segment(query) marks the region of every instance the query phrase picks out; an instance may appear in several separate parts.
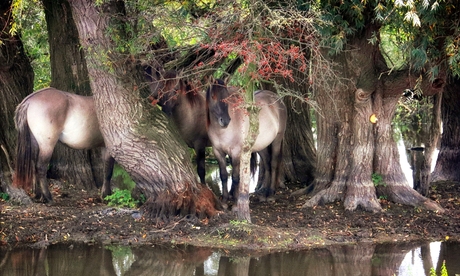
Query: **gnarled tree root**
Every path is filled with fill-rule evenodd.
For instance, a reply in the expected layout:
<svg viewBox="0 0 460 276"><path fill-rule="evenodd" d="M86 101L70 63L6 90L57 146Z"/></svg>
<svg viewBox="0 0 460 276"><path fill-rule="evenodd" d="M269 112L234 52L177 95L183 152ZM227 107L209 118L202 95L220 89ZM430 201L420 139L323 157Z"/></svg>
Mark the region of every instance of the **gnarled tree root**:
<svg viewBox="0 0 460 276"><path fill-rule="evenodd" d="M154 197L153 196L149 197L142 207L142 210L144 217L154 219L158 221L168 222L172 217L179 216L185 216L189 215L199 217L197 218L213 217L222 207L219 201L213 193L206 187L200 184L198 189L193 190L188 187L183 193L176 194L166 191L166 192Z"/></svg>

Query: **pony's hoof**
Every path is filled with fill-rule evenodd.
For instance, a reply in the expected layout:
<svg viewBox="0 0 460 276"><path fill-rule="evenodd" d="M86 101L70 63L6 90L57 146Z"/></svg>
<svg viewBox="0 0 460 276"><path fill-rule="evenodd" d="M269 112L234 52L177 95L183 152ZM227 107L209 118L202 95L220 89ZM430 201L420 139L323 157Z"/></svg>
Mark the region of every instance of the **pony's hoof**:
<svg viewBox="0 0 460 276"><path fill-rule="evenodd" d="M44 203L45 205L50 207L54 205L54 201L52 200L46 200Z"/></svg>
<svg viewBox="0 0 460 276"><path fill-rule="evenodd" d="M264 195L258 195L259 202L267 202L267 197Z"/></svg>
<svg viewBox="0 0 460 276"><path fill-rule="evenodd" d="M266 198L267 202L272 203L274 203L276 201L274 196L270 196Z"/></svg>

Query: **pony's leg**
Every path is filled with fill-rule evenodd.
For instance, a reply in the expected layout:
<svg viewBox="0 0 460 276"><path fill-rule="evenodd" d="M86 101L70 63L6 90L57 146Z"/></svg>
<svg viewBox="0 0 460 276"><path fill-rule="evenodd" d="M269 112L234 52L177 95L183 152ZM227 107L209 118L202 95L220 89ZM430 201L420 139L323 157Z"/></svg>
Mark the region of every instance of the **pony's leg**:
<svg viewBox="0 0 460 276"><path fill-rule="evenodd" d="M265 180L266 166L263 162L262 157L260 157L260 161L258 165L258 175L257 184L255 188L255 192L259 191L260 190L264 187L263 185ZM262 152L258 152L258 155L261 156Z"/></svg>
<svg viewBox="0 0 460 276"><path fill-rule="evenodd" d="M196 153L196 157L197 171L199 177L202 184L205 184L205 147L203 146L196 146L195 149Z"/></svg>
<svg viewBox="0 0 460 276"><path fill-rule="evenodd" d="M42 201L46 203L52 204L53 202L51 194L49 189L48 182L46 177L49 163L51 158L54 147L52 148L48 148L40 147L40 149L36 166L36 179L39 183L35 185L35 197Z"/></svg>
<svg viewBox="0 0 460 276"><path fill-rule="evenodd" d="M231 188L230 195L234 198L232 199L236 201L238 197L238 192L240 180L240 158L239 156L237 157L232 158L232 186Z"/></svg>
<svg viewBox="0 0 460 276"><path fill-rule="evenodd" d="M101 189L101 198L103 201L105 197L112 194L111 185L111 179L112 177L115 160L108 152L105 148L102 151L102 156L104 164L104 174L103 185Z"/></svg>
<svg viewBox="0 0 460 276"><path fill-rule="evenodd" d="M222 184L222 203L225 205L228 201L229 196L228 191L227 183L228 179L228 173L226 167L226 155L224 152L220 151L213 147L213 151L218 163L219 167L220 176Z"/></svg>
<svg viewBox="0 0 460 276"><path fill-rule="evenodd" d="M271 177L271 173L272 171L270 159L271 159L269 148L267 148L258 152L261 160L259 167L259 180L257 193L259 196L259 201L263 202L268 200L267 199L268 194L269 196L269 192Z"/></svg>
<svg viewBox="0 0 460 276"><path fill-rule="evenodd" d="M273 197L277 186L280 181L279 176L280 178L280 171L282 160L282 152L283 136L278 136L273 142L271 145L271 178L270 185L269 189L267 193L267 200L270 201L274 201Z"/></svg>

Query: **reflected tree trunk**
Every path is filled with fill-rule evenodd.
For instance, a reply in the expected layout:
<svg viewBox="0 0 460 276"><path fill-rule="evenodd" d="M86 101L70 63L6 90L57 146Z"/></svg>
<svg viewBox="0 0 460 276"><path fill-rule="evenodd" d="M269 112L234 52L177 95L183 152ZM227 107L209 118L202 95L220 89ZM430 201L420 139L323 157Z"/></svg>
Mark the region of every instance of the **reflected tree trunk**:
<svg viewBox="0 0 460 276"><path fill-rule="evenodd" d="M185 248L163 248L157 246L154 248L149 249L135 248L132 249L136 260L128 271L124 275L146 276L151 275L167 276L172 275L195 275L196 267L200 265L211 255L212 251L206 248L187 247Z"/></svg>
<svg viewBox="0 0 460 276"><path fill-rule="evenodd" d="M441 275L441 270L443 263L444 262L449 275L455 275L460 274L460 264L459 260L460 252L460 247L458 243L448 242L445 242L441 243L440 255L439 256L437 265L436 270L437 275Z"/></svg>
<svg viewBox="0 0 460 276"><path fill-rule="evenodd" d="M372 263L372 270L370 275L389 276L397 275L398 270L402 263L407 253L411 250L413 250L419 246L417 244L407 243L401 243L396 244L380 244L376 246L373 257L373 260L378 260L373 262Z"/></svg>
<svg viewBox="0 0 460 276"><path fill-rule="evenodd" d="M315 275L330 276L334 275L334 267L333 258L330 251L325 248L316 248L311 250L295 252L294 254L279 253L275 253L251 259L249 275ZM225 275L223 271L221 275Z"/></svg>
<svg viewBox="0 0 460 276"><path fill-rule="evenodd" d="M329 249L331 253L333 259L334 269L335 275L371 275L372 267L372 260L374 256L375 245L366 243L358 246L349 246L333 247ZM380 273L375 275L381 275Z"/></svg>
<svg viewBox="0 0 460 276"><path fill-rule="evenodd" d="M230 257L222 256L219 261L218 276L231 275L245 276L254 275L249 273L250 267L251 258L249 257ZM267 275L271 275L269 274L264 274Z"/></svg>
<svg viewBox="0 0 460 276"><path fill-rule="evenodd" d="M423 265L423 268L425 272L425 275L430 275L431 268L433 268L433 262L431 256L430 243L424 243L426 244L421 245L421 257Z"/></svg>

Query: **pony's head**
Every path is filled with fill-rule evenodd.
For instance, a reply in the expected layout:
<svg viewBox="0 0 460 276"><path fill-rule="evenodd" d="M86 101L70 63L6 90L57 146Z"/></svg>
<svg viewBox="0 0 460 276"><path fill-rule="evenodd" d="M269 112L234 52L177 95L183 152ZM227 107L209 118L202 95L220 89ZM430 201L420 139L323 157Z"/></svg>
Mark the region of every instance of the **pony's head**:
<svg viewBox="0 0 460 276"><path fill-rule="evenodd" d="M208 126L214 119L221 127L226 128L229 124L231 119L229 114L227 101L229 94L227 87L224 81L220 79L211 79L210 84L207 90L206 95L206 100L208 112Z"/></svg>
<svg viewBox="0 0 460 276"><path fill-rule="evenodd" d="M165 72L158 86L158 90L157 97L158 103L162 108L163 112L169 117L172 115L174 108L177 103L178 92L183 84L182 83L178 74L174 71Z"/></svg>

